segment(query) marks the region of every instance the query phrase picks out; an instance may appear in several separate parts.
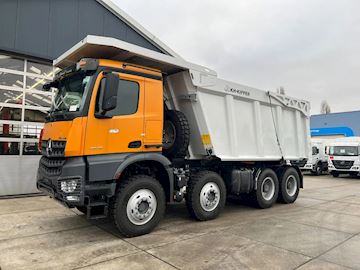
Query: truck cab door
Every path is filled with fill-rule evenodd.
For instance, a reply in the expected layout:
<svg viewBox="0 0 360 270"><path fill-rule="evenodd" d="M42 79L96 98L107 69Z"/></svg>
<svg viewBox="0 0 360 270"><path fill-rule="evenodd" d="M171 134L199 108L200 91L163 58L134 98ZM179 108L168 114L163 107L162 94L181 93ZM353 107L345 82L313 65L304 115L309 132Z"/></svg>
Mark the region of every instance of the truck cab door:
<svg viewBox="0 0 360 270"><path fill-rule="evenodd" d="M86 155L111 154L119 153L140 152L144 149L143 143L144 121L145 81L143 77L128 74L116 73L119 77L119 82L117 94L117 101L115 109L107 112L101 118L101 111L102 93L103 93L106 80L103 74L100 74L95 83L89 109L84 151Z"/></svg>

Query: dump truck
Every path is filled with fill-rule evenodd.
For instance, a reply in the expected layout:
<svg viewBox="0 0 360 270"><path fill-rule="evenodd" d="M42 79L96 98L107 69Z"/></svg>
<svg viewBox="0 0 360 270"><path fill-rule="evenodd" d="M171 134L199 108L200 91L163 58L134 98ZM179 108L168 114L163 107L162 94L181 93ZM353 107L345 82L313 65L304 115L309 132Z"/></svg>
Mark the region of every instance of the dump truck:
<svg viewBox="0 0 360 270"><path fill-rule="evenodd" d="M330 174L334 177L338 177L343 174L352 176L353 177L357 177L360 173L360 137L347 137L343 138L339 138L330 143L328 149L328 164Z"/></svg>
<svg viewBox="0 0 360 270"><path fill-rule="evenodd" d="M68 207L75 207L90 219L111 217L119 230L127 238L152 232L163 216L167 204L181 203L185 200L190 215L200 221L215 219L223 209L227 198L233 196L249 201L259 208L269 208L277 201L292 203L296 200L303 183L301 171L290 162L308 158L310 152L309 141L309 102L219 79L215 71L186 61L182 59L150 50L112 38L93 36L88 36L54 61L54 65L60 69L53 81L44 86L45 91L52 89L56 94L53 105L41 134L39 143L42 153L37 176L37 187Z"/></svg>

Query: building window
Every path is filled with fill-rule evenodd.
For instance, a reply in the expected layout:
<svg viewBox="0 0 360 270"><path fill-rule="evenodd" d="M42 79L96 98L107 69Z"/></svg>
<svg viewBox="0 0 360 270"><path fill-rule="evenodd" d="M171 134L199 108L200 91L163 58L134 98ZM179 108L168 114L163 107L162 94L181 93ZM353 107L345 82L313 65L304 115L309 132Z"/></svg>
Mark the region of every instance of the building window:
<svg viewBox="0 0 360 270"><path fill-rule="evenodd" d="M53 79L54 73L54 68L50 65L39 63L26 59L22 59L0 54L0 155L35 155L40 154L38 151L38 143L40 132L43 127L47 113L50 108L54 98L54 92L46 92L42 90L42 86Z"/></svg>

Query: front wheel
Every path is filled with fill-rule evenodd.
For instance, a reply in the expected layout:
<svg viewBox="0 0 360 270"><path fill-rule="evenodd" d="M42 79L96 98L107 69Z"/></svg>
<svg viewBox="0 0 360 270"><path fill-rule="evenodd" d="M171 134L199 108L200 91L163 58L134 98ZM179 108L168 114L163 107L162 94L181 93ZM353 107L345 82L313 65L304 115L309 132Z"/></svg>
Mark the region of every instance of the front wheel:
<svg viewBox="0 0 360 270"><path fill-rule="evenodd" d="M297 198L299 193L300 183L300 178L298 172L293 168L289 168L285 169L280 179L280 185L279 200L284 203L289 204L295 202Z"/></svg>
<svg viewBox="0 0 360 270"><path fill-rule="evenodd" d="M186 197L186 204L190 215L197 219L202 221L214 219L220 214L225 205L226 199L226 189L225 184L221 176L214 172L208 171L202 171L192 176L189 181Z"/></svg>
<svg viewBox="0 0 360 270"><path fill-rule="evenodd" d="M149 233L156 227L164 215L166 206L164 190L160 184L155 178L145 175L139 175L135 176L131 176L122 183L121 183L116 196L114 204L113 203L112 213L115 223L120 233L127 237L133 237Z"/></svg>
<svg viewBox="0 0 360 270"><path fill-rule="evenodd" d="M318 163L315 167L313 171L312 170L312 174L317 176L321 175L322 171L322 164L320 163Z"/></svg>
<svg viewBox="0 0 360 270"><path fill-rule="evenodd" d="M339 173L337 171L333 171L332 170L331 175L336 178L339 177Z"/></svg>

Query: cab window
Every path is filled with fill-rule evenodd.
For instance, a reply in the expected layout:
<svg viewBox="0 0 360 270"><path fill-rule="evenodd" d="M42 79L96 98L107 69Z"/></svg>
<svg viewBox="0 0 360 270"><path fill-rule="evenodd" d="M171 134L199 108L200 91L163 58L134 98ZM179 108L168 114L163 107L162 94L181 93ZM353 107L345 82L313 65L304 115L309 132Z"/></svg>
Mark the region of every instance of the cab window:
<svg viewBox="0 0 360 270"><path fill-rule="evenodd" d="M313 146L312 149L312 155L317 155L319 153L319 149L315 146Z"/></svg>
<svg viewBox="0 0 360 270"><path fill-rule="evenodd" d="M105 114L111 117L116 116L129 115L134 114L138 111L139 96L140 88L137 82L127 80L119 79L119 84L117 94L117 104L115 109L110 111ZM102 104L102 100L104 89L106 79L102 79L100 83L99 89L99 93L97 97L95 111L98 112L100 111L100 104Z"/></svg>

